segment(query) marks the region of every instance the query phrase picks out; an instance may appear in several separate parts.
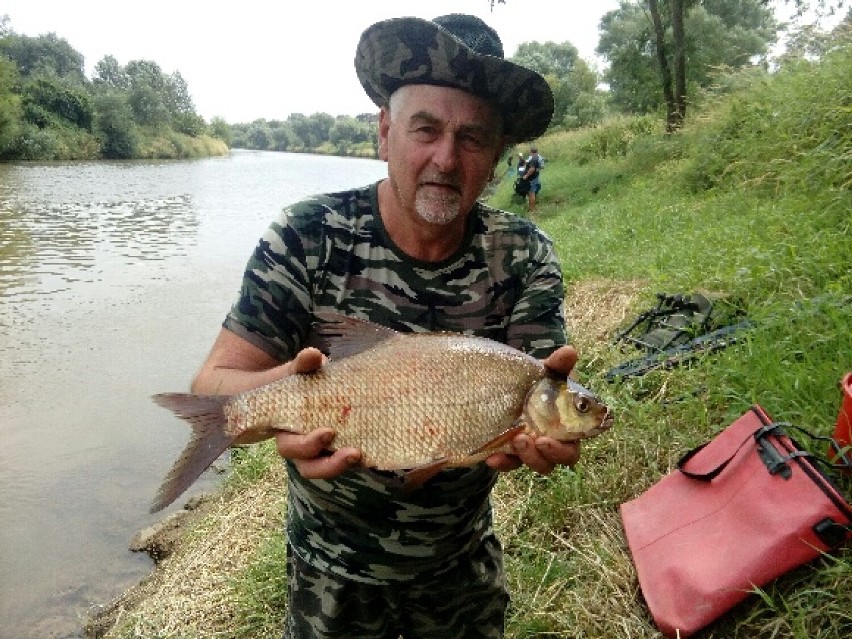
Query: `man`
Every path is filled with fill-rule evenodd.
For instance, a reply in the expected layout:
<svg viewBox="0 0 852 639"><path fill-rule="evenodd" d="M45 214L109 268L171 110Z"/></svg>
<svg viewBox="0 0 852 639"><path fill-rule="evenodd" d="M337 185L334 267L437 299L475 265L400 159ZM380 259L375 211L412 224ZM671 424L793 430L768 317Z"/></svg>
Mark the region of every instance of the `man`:
<svg viewBox="0 0 852 639"><path fill-rule="evenodd" d="M529 183L529 188L527 196L528 200L528 209L530 213L534 213L536 209L536 205L537 193L541 190L540 177L540 172L542 167L542 163L536 147L532 147L530 151L530 156L526 161L524 174L522 179Z"/></svg>
<svg viewBox="0 0 852 639"><path fill-rule="evenodd" d="M539 75L504 60L499 36L476 17L455 14L430 21L409 18L381 21L364 31L356 52L355 69L367 93L379 107L379 155L388 165L388 178L371 186L307 199L286 209L261 240L247 266L241 292L193 386L194 393L232 393L258 386L286 375L310 372L322 366L322 353L304 346L314 311L333 311L373 321L403 331L451 330L495 338L543 358L550 367L568 374L577 356L565 343L562 277L549 240L526 221L476 202L508 144L536 138L546 127L552 112L552 94ZM573 465L580 455L577 445L519 435L513 441L514 455L498 454L473 467L442 471L415 491L402 491L397 476L357 467L361 453L354 448L326 451L335 434L329 428L306 435L279 434L276 444L288 467L288 609L285 638L433 638L502 637L507 597L500 545L493 534L489 493L499 473L525 465L546 475L558 464Z"/></svg>

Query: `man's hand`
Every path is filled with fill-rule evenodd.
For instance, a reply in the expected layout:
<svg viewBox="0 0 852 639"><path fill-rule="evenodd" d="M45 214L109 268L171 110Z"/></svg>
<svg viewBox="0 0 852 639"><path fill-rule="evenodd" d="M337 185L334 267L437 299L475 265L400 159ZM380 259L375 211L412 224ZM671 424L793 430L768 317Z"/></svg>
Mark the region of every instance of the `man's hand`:
<svg viewBox="0 0 852 639"><path fill-rule="evenodd" d="M525 464L538 473L546 475L553 471L556 465L574 466L580 457L580 442L565 443L547 436L532 437L526 434L519 434L512 440L513 454L498 453L487 458L485 463L499 472L513 470ZM577 360L577 351L571 346L563 346L556 350L543 362L546 367L566 375L570 374Z"/></svg>
<svg viewBox="0 0 852 639"><path fill-rule="evenodd" d="M276 433L276 444L278 452L281 456L292 460L303 477L310 479L329 479L339 475L360 461L361 455L359 450L354 448L344 448L329 454L328 447L333 441L335 434L333 430L328 428L321 428L304 435L282 432ZM289 369L287 374L302 374L317 371L323 364L326 357L316 348L306 348L299 352L293 360L286 365Z"/></svg>

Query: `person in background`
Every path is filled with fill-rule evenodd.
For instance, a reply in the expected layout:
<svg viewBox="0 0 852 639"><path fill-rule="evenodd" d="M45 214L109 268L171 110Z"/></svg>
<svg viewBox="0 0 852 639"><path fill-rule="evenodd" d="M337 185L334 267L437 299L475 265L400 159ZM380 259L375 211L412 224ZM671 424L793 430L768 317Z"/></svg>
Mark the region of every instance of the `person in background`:
<svg viewBox="0 0 852 639"><path fill-rule="evenodd" d="M526 160L524 173L522 179L528 182L530 187L527 195L528 203L528 211L533 214L536 210L536 203L537 195L541 189L540 177L541 167L541 162L539 158L537 147L532 147L530 151L530 157Z"/></svg>
<svg viewBox="0 0 852 639"><path fill-rule="evenodd" d="M388 165L388 177L374 184L310 198L286 207L266 231L248 262L240 292L192 386L195 393L234 394L289 375L313 372L323 366L323 353L306 346L314 312L336 312L404 331L453 331L493 338L542 359L552 369L568 375L576 360L576 351L566 344L562 274L551 240L530 222L477 201L509 145L539 137L547 127L553 110L553 95L541 75L504 59L501 41L492 28L474 16L454 14L433 19L403 18L380 21L364 31L356 49L355 72L368 95L380 109L378 129L379 155ZM335 434L329 427L304 435L281 432L275 439L288 472L287 545L288 610L284 624L286 638L432 639L501 638L508 601L501 546L493 530L490 494L499 474L525 465L542 475L579 460L579 446L544 437L515 436L512 454L495 454L474 466L442 470L415 491L403 490L398 474L361 468L359 449L326 450Z"/></svg>
<svg viewBox="0 0 852 639"><path fill-rule="evenodd" d="M517 170L518 177L522 178L525 174L526 160L522 153L518 153L518 157Z"/></svg>

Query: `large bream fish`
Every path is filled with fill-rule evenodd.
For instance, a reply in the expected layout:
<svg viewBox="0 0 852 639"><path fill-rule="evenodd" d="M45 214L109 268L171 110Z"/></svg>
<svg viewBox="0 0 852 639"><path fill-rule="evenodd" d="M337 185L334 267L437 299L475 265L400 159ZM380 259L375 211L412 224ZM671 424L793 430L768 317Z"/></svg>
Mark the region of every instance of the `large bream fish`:
<svg viewBox="0 0 852 639"><path fill-rule="evenodd" d="M316 335L326 344L330 359L319 371L289 376L253 390L232 396L199 395L171 393L154 396L154 400L191 424L193 437L166 477L150 509L153 513L172 503L228 447L257 442L283 430L301 434L326 426L337 431L331 448L353 447L361 450L361 465L382 470L428 470L427 476L443 467L471 465L494 453L511 451L509 442L517 433L544 434L566 442L597 435L612 426L611 412L592 393L571 380L555 376L539 360L494 340L451 333L402 333L368 322L327 313L319 314Z"/></svg>

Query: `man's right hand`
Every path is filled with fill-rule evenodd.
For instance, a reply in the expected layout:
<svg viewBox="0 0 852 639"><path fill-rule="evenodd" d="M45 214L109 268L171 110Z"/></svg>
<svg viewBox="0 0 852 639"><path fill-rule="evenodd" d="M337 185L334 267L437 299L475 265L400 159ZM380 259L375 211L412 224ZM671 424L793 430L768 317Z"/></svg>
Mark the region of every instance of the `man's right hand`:
<svg viewBox="0 0 852 639"><path fill-rule="evenodd" d="M361 455L359 450L351 447L338 450L330 453L328 448L334 440L335 432L329 428L321 428L304 435L281 431L276 436L277 450L282 457L292 460L301 475L308 479L329 479L339 475L360 462ZM323 364L326 357L316 348L307 348L300 351L289 364L290 374L303 374L317 371Z"/></svg>
<svg viewBox="0 0 852 639"><path fill-rule="evenodd" d="M221 394L232 395L262 386L288 375L310 373L322 367L326 358L317 348L304 348L291 360L282 364L270 355L229 330L222 328L206 360L193 381L192 392L200 394ZM314 479L335 477L361 460L360 450L348 448L329 454L328 448L334 437L334 431L326 427L304 435L282 432L276 433L276 443L279 454L294 461L300 473L307 478Z"/></svg>

